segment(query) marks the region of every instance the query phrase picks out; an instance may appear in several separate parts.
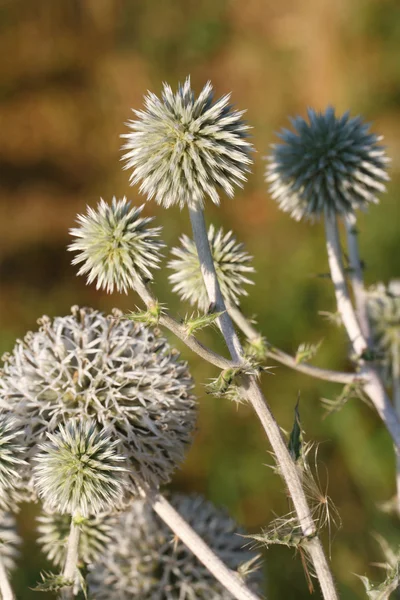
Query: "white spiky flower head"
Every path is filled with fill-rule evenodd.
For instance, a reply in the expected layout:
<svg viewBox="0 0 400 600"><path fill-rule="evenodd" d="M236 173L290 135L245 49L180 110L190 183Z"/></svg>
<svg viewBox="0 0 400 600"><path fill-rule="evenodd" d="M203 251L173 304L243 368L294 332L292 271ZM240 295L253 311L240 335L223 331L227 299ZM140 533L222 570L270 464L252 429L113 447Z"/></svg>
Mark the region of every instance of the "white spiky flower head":
<svg viewBox="0 0 400 600"><path fill-rule="evenodd" d="M64 425L60 425L57 434L47 433L49 441L38 446L41 451L35 458L34 477L35 485L39 496L49 508L63 514L87 516L91 514L96 515L102 512L110 512L122 504L126 483L126 469L123 465L125 458L117 453L118 440L113 440L107 430L99 431L94 420L73 420Z"/></svg>
<svg viewBox="0 0 400 600"><path fill-rule="evenodd" d="M71 263L75 265L83 263L79 270L77 275L87 275L87 284L97 281L96 289L103 288L109 293L113 293L114 287L120 292L127 292L135 287L134 283L136 277L152 279L152 269L159 268L160 252L164 245L158 238L162 227L150 228L149 223L153 222L153 217L145 217L141 216L144 205L137 207L132 207L125 197L119 201L114 197L109 205L101 198L96 210L88 207L86 215L78 215L77 220L79 227L70 229L70 234L77 239L67 249L78 253Z"/></svg>
<svg viewBox="0 0 400 600"><path fill-rule="evenodd" d="M381 283L370 288L367 293L367 307L372 329L374 346L383 356L384 361L388 359L390 355L393 351L398 352L400 357L400 280L394 280L389 283L387 287Z"/></svg>
<svg viewBox="0 0 400 600"><path fill-rule="evenodd" d="M304 217L312 221L323 213L344 215L353 213L358 208L364 209L371 203L377 203L377 193L385 191L384 182L389 179L386 170L389 160L386 156L384 148L378 143L382 138L369 132L370 125L363 122L360 117L350 118L348 111L342 117L336 117L334 109L329 106L324 113L318 113L312 109L308 109L309 122L299 116L291 120L295 132L284 129L277 135L282 139L283 143L273 145L266 171L266 177L272 197L276 200L282 210L290 213L297 221Z"/></svg>
<svg viewBox="0 0 400 600"><path fill-rule="evenodd" d="M218 231L211 224L208 231L208 238L221 291L225 301L239 305L239 297L248 294L243 285L254 283L246 276L251 273L255 270L251 265L252 257L245 251L242 243L238 243L231 231L225 233L221 227ZM182 300L188 300L191 305L197 305L201 311L206 311L210 303L201 271L198 255L194 241L184 234L180 239L181 246L172 250L172 254L176 257L167 264L174 272L169 278L174 291L178 293Z"/></svg>
<svg viewBox="0 0 400 600"><path fill-rule="evenodd" d="M54 432L60 425L74 418L90 418L96 421L101 429L106 428L115 440L120 442L119 452L126 457L129 470L130 493L135 493L144 485L156 490L161 483L168 482L173 471L182 461L187 447L192 438L197 412L196 402L191 394L193 384L185 362L179 361L179 353L154 331L144 326L123 318L118 310L108 317L95 310L73 307L70 315L53 319L42 317L39 331L27 334L23 341L17 341L12 353L6 356L0 384L0 404L20 420L33 457L37 451L37 445L46 441L46 432Z"/></svg>
<svg viewBox="0 0 400 600"><path fill-rule="evenodd" d="M135 500L128 512L121 515L119 523L115 530L114 543L108 545L107 550L98 563L92 568L88 578L90 597L99 600L132 600L137 597L143 600L152 600L157 597L166 600L193 600L199 598L210 600L231 600L232 596L210 573L181 541L176 538L164 522L153 512L151 507L142 500ZM244 533L227 514L199 496L174 495L171 502L184 518L206 542L217 555L233 570L237 570L246 561L256 557L253 553L243 549L244 541L239 534ZM257 589L259 578L250 576L249 584Z"/></svg>
<svg viewBox="0 0 400 600"><path fill-rule="evenodd" d="M127 125L131 131L121 136L127 140L123 146L125 169L132 169L131 184L141 183L140 190L150 199L154 197L157 202L167 208L176 204L182 207L186 205L193 207L202 206L205 198L209 196L215 204L219 205L219 190L223 189L229 197L233 197L235 184L242 187L251 163L250 154L252 147L247 138L248 127L242 120L243 111L237 111L229 104L230 94L226 95L214 102L211 82L207 83L196 100L188 77L175 94L169 85L164 84L161 100L150 91L145 99L145 110L134 112L138 119L128 121Z"/></svg>
<svg viewBox="0 0 400 600"><path fill-rule="evenodd" d="M24 453L21 431L21 425L16 419L9 415L0 414L0 511L11 508L15 509L15 503L21 500L20 494L20 490L26 470L26 462L23 457Z"/></svg>
<svg viewBox="0 0 400 600"><path fill-rule="evenodd" d="M110 514L99 514L80 519L77 524L80 532L79 541L79 559L86 565L96 562L112 539L113 530L117 523L118 516ZM71 518L68 514L53 513L44 511L38 518L39 524L37 529L39 534L38 542L46 556L48 560L57 566L63 566L66 560L68 539L70 531Z"/></svg>
<svg viewBox="0 0 400 600"><path fill-rule="evenodd" d="M17 532L15 517L11 514L7 512L0 512L0 556L4 566L9 571L15 570L15 561L19 554L19 550L18 549L21 544L21 539Z"/></svg>

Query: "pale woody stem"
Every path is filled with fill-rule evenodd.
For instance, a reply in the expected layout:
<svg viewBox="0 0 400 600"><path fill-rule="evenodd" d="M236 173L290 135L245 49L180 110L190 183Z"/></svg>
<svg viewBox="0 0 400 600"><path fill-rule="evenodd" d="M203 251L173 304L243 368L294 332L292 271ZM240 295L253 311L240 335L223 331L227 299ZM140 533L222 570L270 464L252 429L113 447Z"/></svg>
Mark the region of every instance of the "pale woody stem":
<svg viewBox="0 0 400 600"><path fill-rule="evenodd" d="M358 242L358 237L356 225L357 222L355 214L347 214L344 219L346 228L349 257L351 273L350 277L352 285L358 318L362 332L367 342L370 343L371 334L370 330L370 326L367 309L367 300L364 287L362 267L359 253Z"/></svg>
<svg viewBox="0 0 400 600"><path fill-rule="evenodd" d="M297 363L294 357L280 350L269 345L266 351L266 356L288 367L315 378L327 381L346 384L352 383L360 379L359 375L355 373L349 373L320 368L303 362ZM237 326L246 336L250 343L262 339L261 335L242 313L238 307L226 302L227 309L230 316Z"/></svg>
<svg viewBox="0 0 400 600"><path fill-rule="evenodd" d="M12 590L11 585L8 578L8 575L3 562L2 557L0 557L0 596L2 600L15 600L15 596Z"/></svg>
<svg viewBox="0 0 400 600"><path fill-rule="evenodd" d="M158 494L155 498L149 497L152 507L159 516L205 566L224 587L238 600L259 600L258 596L251 592L239 575L225 566L225 565L194 530L188 524L165 498Z"/></svg>
<svg viewBox="0 0 400 600"><path fill-rule="evenodd" d="M290 455L280 430L260 389L254 377L245 377L242 387L245 395L253 407L260 420L273 448L280 471L285 481L290 495L303 533L305 537L316 536L308 540L306 547L313 563L318 580L325 600L337 600L338 597L330 570L320 541L316 533L316 528L309 509L297 468ZM211 302L215 304L217 311L227 311L219 286L209 244L203 211L197 208L189 208L194 240L196 245L205 285ZM220 327L234 361L243 360L243 351L228 313L224 312Z"/></svg>
<svg viewBox="0 0 400 600"><path fill-rule="evenodd" d="M359 358L368 346L359 325L350 297L347 286L343 265L336 216L328 213L325 216L325 226L328 258L332 281L334 286L338 310L350 340L353 352ZM400 451L400 421L388 397L381 379L373 367L364 361L360 374L365 380L364 390L369 396L382 420L387 428L395 444L398 456Z"/></svg>
<svg viewBox="0 0 400 600"><path fill-rule="evenodd" d="M67 555L64 568L63 575L65 579L73 581L75 580L79 557L79 549L80 529L74 520L80 516L76 514L71 519L70 531L68 540L67 551ZM68 600L73 598L73 585L71 587L64 589L61 595L63 600Z"/></svg>

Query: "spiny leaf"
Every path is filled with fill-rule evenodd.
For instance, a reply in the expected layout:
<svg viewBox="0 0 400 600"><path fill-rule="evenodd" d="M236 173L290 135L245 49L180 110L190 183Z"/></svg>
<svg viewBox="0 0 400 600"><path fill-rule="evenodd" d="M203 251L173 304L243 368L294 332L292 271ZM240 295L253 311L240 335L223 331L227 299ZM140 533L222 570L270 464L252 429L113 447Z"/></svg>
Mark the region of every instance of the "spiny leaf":
<svg viewBox="0 0 400 600"><path fill-rule="evenodd" d="M341 316L339 312L334 312L336 313L325 311L319 311L318 314L324 318L331 324L335 326L340 327L342 326L342 320Z"/></svg>
<svg viewBox="0 0 400 600"><path fill-rule="evenodd" d="M296 463L301 459L302 455L302 449L303 439L300 421L299 404L300 399L299 396L294 410L295 415L293 427L290 435L288 447L290 455Z"/></svg>
<svg viewBox="0 0 400 600"><path fill-rule="evenodd" d="M265 371L269 369L269 367L264 367L252 362L253 361L249 360L236 367L232 367L222 370L218 377L212 380L206 387L207 393L214 395L218 397L226 395L233 384L243 375L259 377L260 371Z"/></svg>
<svg viewBox="0 0 400 600"><path fill-rule="evenodd" d="M389 600L393 592L399 589L400 581L399 571L398 567L395 569L391 570L386 579L383 583L377 586L370 582L368 578L364 576L357 576L360 578L364 585L367 595L370 600Z"/></svg>
<svg viewBox="0 0 400 600"><path fill-rule="evenodd" d="M146 311L142 311L138 310L135 312L131 311L129 314L125 314L123 318L136 322L140 323L144 323L149 326L157 326L159 322L160 317L163 311L163 304L155 303Z"/></svg>
<svg viewBox="0 0 400 600"><path fill-rule="evenodd" d="M364 392L361 382L355 381L344 386L340 394L334 399L322 398L322 402L326 410L326 416L338 411L351 399L360 399L368 404L370 403Z"/></svg>
<svg viewBox="0 0 400 600"><path fill-rule="evenodd" d="M194 332L214 324L217 319L222 315L224 311L220 312L216 312L204 314L199 314L195 317L194 312L190 317L186 316L184 321L184 325L186 332L188 336L192 335Z"/></svg>
<svg viewBox="0 0 400 600"><path fill-rule="evenodd" d="M264 361L268 354L268 343L262 335L256 338L247 342L244 353L247 358L251 359L253 358L259 361Z"/></svg>
<svg viewBox="0 0 400 600"><path fill-rule="evenodd" d="M35 588L31 588L35 591L42 592L57 592L67 587L70 587L74 585L73 580L69 580L65 578L62 574L56 574L49 572L42 572L41 574L42 582L38 583Z"/></svg>
<svg viewBox="0 0 400 600"><path fill-rule="evenodd" d="M300 344L297 351L295 356L295 360L296 364L311 360L317 353L322 343L322 340L315 344L305 343Z"/></svg>
<svg viewBox="0 0 400 600"><path fill-rule="evenodd" d="M244 537L252 539L268 547L270 545L282 545L293 548L298 548L307 541L316 535L316 533L310 536L305 536L303 533L296 517L289 515L288 516L279 518L273 521L268 528L264 530L259 534L246 535Z"/></svg>

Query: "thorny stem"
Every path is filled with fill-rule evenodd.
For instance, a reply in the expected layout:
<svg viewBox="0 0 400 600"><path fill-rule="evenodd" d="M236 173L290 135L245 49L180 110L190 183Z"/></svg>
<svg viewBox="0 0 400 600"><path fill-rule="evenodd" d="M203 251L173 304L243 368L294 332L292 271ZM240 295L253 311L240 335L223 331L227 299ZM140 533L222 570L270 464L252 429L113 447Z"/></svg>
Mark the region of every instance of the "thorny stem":
<svg viewBox="0 0 400 600"><path fill-rule="evenodd" d="M361 357L363 352L369 347L358 323L348 290L343 266L336 215L325 213L325 224L328 258L332 281L334 286L338 310L350 340L353 352L356 356ZM380 377L372 366L363 361L360 374L365 380L364 388L374 405L378 413L388 430L395 444L397 456L400 452L400 421L387 395Z"/></svg>
<svg viewBox="0 0 400 600"><path fill-rule="evenodd" d="M355 214L349 214L344 218L346 229L349 258L349 264L351 271L350 279L351 279L355 302L358 318L362 332L369 344L370 342L371 334L367 308L367 301L364 287L362 265L359 253L356 224L357 220Z"/></svg>
<svg viewBox="0 0 400 600"><path fill-rule="evenodd" d="M294 357L288 354L283 351L268 344L266 352L266 356L288 367L318 379L333 382L347 384L352 383L359 379L359 375L355 373L349 373L320 368L303 362L297 363ZM228 312L232 319L247 338L250 343L262 339L260 332L255 328L243 314L238 307L230 303L226 303Z"/></svg>
<svg viewBox="0 0 400 600"><path fill-rule="evenodd" d="M400 362L399 343L395 340L392 344L391 357L392 361L392 375L393 397L394 404L396 412L400 419ZM400 457L398 454L396 457L396 471L397 507L397 512L400 517Z"/></svg>
<svg viewBox="0 0 400 600"><path fill-rule="evenodd" d="M259 600L259 597L250 590L239 575L228 568L203 540L181 516L169 502L166 498L159 494L154 497L149 496L149 500L154 510L159 516L206 567L223 586L238 600Z"/></svg>
<svg viewBox="0 0 400 600"><path fill-rule="evenodd" d="M242 388L246 397L252 405L269 439L282 475L289 491L303 534L308 540L305 546L312 560L325 600L337 600L338 597L333 579L307 502L297 468L289 453L285 440L259 387L256 380L253 376L245 376ZM197 208L189 208L194 240L196 245L204 281L211 303L214 303L218 311L227 311L220 289L208 240L207 231L203 211ZM234 361L243 361L243 351L228 313L224 312L221 316L220 327Z"/></svg>
<svg viewBox="0 0 400 600"><path fill-rule="evenodd" d="M79 527L74 520L80 515L74 515L71 519L70 531L68 540L67 553L63 574L63 577L68 580L74 581L76 574L79 557L79 547L80 531ZM64 589L61 596L63 600L68 600L73 598L73 587L71 587Z"/></svg>
<svg viewBox="0 0 400 600"><path fill-rule="evenodd" d="M7 572L4 565L2 557L0 555L0 593L2 600L15 600L15 597L9 581Z"/></svg>
<svg viewBox="0 0 400 600"><path fill-rule="evenodd" d="M236 363L225 358L216 353L202 344L192 335L188 335L183 325L166 312L162 311L159 318L159 323L168 329L184 342L188 347L202 358L221 369L231 368L237 366ZM155 296L137 275L135 278L134 288L145 304L149 308L156 306L158 302Z"/></svg>

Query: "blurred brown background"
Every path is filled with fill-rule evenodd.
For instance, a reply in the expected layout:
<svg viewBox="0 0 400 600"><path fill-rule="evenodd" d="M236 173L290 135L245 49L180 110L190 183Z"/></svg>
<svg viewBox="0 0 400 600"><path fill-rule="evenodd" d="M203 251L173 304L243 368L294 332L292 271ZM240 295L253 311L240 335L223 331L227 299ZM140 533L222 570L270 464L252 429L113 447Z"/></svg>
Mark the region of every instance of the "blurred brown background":
<svg viewBox="0 0 400 600"><path fill-rule="evenodd" d="M400 275L399 253L400 119L400 6L399 0L263 0L0 0L0 264L1 286L0 312L1 350L11 350L15 339L36 326L36 319L43 314L65 314L72 304L90 305L108 311L113 305L128 311L140 303L138 298L100 293L75 276L66 247L75 216L100 199L126 195L136 204L145 201L128 183L128 174L120 169L120 137L132 107L140 108L147 89L159 94L163 80L174 86L190 74L197 93L210 78L218 96L231 91L237 108L246 108L256 150L254 171L243 191L233 200L223 199L220 210L208 203L207 219L233 229L255 258L256 281L242 307L250 315L256 315L263 332L274 344L294 353L300 342L324 340L316 364L345 369L347 345L344 336L317 313L335 308L329 280L315 276L327 270L322 227L298 224L277 210L263 183L263 159L278 127L288 125L287 116L332 104L341 112L348 109L373 121L373 130L383 134L392 160L389 192L360 221L360 240L368 284ZM389 438L373 411L358 401L349 402L341 412L325 419L320 397L334 398L341 389L278 367L264 378L264 389L282 428L290 430L297 393L301 390L301 416L307 439L320 443L320 475L338 509L343 525L333 536L331 548L333 568L343 600L365 598L362 584L353 573L366 574L379 581L384 573L369 564L382 558L371 533L377 530L394 543L399 543L398 522L377 508L394 494L394 458ZM267 465L271 463L269 447L251 410L205 396L204 385L216 372L183 349L196 380L200 404L199 429L187 461L171 485L177 489L201 492L216 503L224 505L251 531L257 531L288 508L282 484ZM300 561L289 548L270 548L264 555L269 600L310 597ZM48 567L34 543L34 509L27 507L21 513L20 529L27 541L15 579L19 599L37 596L27 588L37 582L39 570ZM188 215L175 208L166 211L149 202L145 210L163 225L165 242L175 245L181 232L188 232ZM157 276L157 292L173 311L183 316L188 308L180 305L166 284L166 267ZM203 338L222 351L219 335L211 332Z"/></svg>

